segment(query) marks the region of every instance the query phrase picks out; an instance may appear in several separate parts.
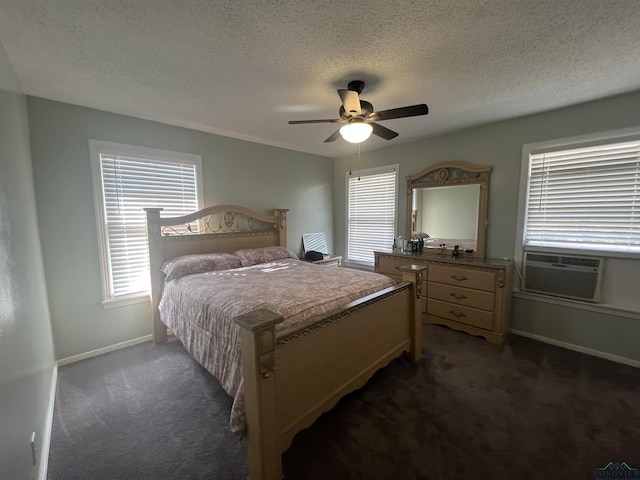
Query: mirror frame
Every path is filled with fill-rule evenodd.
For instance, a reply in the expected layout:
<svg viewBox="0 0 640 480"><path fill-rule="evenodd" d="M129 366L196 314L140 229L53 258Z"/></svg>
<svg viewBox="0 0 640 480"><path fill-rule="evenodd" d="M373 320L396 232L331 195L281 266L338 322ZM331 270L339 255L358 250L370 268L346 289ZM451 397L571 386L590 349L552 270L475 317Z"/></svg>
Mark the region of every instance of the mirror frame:
<svg viewBox="0 0 640 480"><path fill-rule="evenodd" d="M487 208L489 181L492 166L482 165L474 165L462 162L450 161L432 165L419 172L406 177L407 183L406 234L407 239L411 238L411 230L413 206L413 190L419 188L437 187L476 184L480 185L479 194L476 249L473 256L484 259L485 251L485 236L487 221Z"/></svg>

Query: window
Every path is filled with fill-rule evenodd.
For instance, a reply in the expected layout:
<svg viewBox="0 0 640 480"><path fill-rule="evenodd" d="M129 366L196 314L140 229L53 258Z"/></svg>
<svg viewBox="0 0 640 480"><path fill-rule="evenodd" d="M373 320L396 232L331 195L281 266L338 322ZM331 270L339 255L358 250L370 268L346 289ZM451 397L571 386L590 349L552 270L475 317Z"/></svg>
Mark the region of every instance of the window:
<svg viewBox="0 0 640 480"><path fill-rule="evenodd" d="M523 248L536 247L623 254L640 254L640 136L619 135L551 146L545 145L525 146L524 152L528 170L526 198L524 209Z"/></svg>
<svg viewBox="0 0 640 480"><path fill-rule="evenodd" d="M103 280L103 304L118 305L136 302L147 298L149 290L149 266L146 227L146 216L145 207L163 207L162 215L167 217L185 215L199 209L201 195L199 185L201 159L197 156L90 140L90 144Z"/></svg>
<svg viewBox="0 0 640 480"><path fill-rule="evenodd" d="M347 261L369 265L374 265L374 250L391 251L395 233L397 202L397 174L398 168L395 166L364 170L347 174Z"/></svg>

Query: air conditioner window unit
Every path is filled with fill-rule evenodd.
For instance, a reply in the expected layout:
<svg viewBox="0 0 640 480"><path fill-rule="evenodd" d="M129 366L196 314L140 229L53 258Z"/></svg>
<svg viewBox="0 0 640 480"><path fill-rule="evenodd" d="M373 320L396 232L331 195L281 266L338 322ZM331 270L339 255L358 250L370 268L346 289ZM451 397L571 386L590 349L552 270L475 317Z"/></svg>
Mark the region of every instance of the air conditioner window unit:
<svg viewBox="0 0 640 480"><path fill-rule="evenodd" d="M598 303L599 299L601 275L603 263L603 258L577 256L544 252L525 252L523 272L523 290L530 292L537 293Z"/></svg>

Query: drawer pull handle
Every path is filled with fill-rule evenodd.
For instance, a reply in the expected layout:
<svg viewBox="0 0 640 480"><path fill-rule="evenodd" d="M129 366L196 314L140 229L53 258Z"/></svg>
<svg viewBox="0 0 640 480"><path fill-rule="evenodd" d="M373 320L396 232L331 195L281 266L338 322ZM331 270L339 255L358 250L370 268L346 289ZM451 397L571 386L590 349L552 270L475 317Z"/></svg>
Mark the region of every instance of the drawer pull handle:
<svg viewBox="0 0 640 480"><path fill-rule="evenodd" d="M455 317L460 318L466 317L467 316L463 313L456 312L455 310L449 310L449 313Z"/></svg>
<svg viewBox="0 0 640 480"><path fill-rule="evenodd" d="M466 299L467 297L466 295L462 294L458 294L454 292L455 293L450 293L450 297L451 296L458 300Z"/></svg>
<svg viewBox="0 0 640 480"><path fill-rule="evenodd" d="M454 274L449 277L457 281L465 281L469 279L465 276L459 276Z"/></svg>

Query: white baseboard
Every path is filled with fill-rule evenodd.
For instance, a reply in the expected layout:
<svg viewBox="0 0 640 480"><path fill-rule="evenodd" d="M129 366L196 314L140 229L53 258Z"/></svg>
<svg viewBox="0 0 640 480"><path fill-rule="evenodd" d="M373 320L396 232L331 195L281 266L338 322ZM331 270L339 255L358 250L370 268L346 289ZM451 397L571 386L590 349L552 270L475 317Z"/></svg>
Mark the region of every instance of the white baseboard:
<svg viewBox="0 0 640 480"><path fill-rule="evenodd" d="M72 363L106 353L142 343L147 342L152 340L152 335L151 334L136 338L112 345L89 351L81 354L75 355L61 359L56 362L58 366L60 366Z"/></svg>
<svg viewBox="0 0 640 480"><path fill-rule="evenodd" d="M42 443L40 452L41 458L39 467L38 480L46 480L47 478L49 453L50 449L54 410L57 386L58 372L58 365L54 363L49 394L48 404L45 421L45 429L42 434Z"/></svg>
<svg viewBox="0 0 640 480"><path fill-rule="evenodd" d="M97 356L106 353L142 343L152 341L152 335L150 334L144 336L122 342L108 346L86 352L81 354L75 355L61 359L56 362L57 366L60 366L72 363L85 359ZM167 337L172 339L173 335L172 329L167 329Z"/></svg>
<svg viewBox="0 0 640 480"><path fill-rule="evenodd" d="M581 346L546 337L519 330L511 329L511 333L543 342L571 350L590 355L638 368L640 368L640 361L619 356Z"/></svg>

